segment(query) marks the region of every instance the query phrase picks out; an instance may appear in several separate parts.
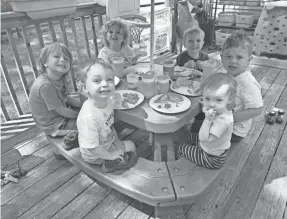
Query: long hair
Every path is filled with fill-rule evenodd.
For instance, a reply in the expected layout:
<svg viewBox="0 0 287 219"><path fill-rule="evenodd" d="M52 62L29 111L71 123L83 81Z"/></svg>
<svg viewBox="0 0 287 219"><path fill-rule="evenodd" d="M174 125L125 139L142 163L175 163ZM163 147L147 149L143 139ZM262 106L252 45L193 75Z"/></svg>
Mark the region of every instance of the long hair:
<svg viewBox="0 0 287 219"><path fill-rule="evenodd" d="M101 30L103 42L106 47L110 47L110 45L107 39L107 34L109 30L110 27L114 26L114 25L119 27L123 36L123 40L122 47L124 47L128 45L130 37L130 34L129 27L119 19L113 19L109 21L108 21L103 25Z"/></svg>

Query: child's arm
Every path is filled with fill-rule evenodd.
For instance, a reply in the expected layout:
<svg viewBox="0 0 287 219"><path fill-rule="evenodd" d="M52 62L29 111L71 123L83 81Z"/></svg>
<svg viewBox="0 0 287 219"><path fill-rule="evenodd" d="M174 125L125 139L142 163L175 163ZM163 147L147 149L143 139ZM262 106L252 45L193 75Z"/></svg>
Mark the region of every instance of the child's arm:
<svg viewBox="0 0 287 219"><path fill-rule="evenodd" d="M260 108L255 108L245 109L241 111L238 111L233 113L234 121L235 122L240 122L248 120L261 114L263 110L263 107L258 107Z"/></svg>
<svg viewBox="0 0 287 219"><path fill-rule="evenodd" d="M67 104L75 107L81 108L82 104L79 100L73 97L68 95L66 98Z"/></svg>
<svg viewBox="0 0 287 219"><path fill-rule="evenodd" d="M120 139L114 126L113 124L112 129L113 133L114 131L115 139L120 141Z"/></svg>
<svg viewBox="0 0 287 219"><path fill-rule="evenodd" d="M203 107L203 111L205 114L205 118L200 129L199 133L199 137L200 141L214 141L217 137L212 134L211 134L210 130L212 125L215 118L215 113L212 109L208 109L205 107Z"/></svg>
<svg viewBox="0 0 287 219"><path fill-rule="evenodd" d="M54 110L58 113L58 114L66 118L77 118L78 114L78 112L69 108L62 106Z"/></svg>

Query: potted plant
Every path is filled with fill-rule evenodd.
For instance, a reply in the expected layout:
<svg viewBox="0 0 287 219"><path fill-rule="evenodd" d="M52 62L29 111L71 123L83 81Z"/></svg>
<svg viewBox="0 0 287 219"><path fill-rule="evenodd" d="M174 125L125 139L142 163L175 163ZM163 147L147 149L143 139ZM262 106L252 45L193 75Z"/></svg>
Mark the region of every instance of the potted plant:
<svg viewBox="0 0 287 219"><path fill-rule="evenodd" d="M4 0L4 2L9 2L12 6L14 11L21 12L25 12L30 18L34 19L38 19L57 16L61 16L71 14L75 12L77 4L77 0Z"/></svg>

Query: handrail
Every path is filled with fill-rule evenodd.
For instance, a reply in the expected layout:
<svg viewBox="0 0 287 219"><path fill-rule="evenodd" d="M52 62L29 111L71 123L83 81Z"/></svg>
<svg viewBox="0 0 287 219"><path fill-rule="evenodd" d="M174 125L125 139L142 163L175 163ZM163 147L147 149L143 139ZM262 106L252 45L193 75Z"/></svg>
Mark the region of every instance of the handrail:
<svg viewBox="0 0 287 219"><path fill-rule="evenodd" d="M73 14L69 15L59 16L49 18L37 19L33 19L29 17L26 13L12 11L14 12L7 12L1 13L1 30L11 28L17 28L21 26L26 25L45 22L50 21L63 19L67 19L84 16L90 14L97 14L102 15L106 14L106 7L100 5L95 3L85 3L81 4L78 4L76 10Z"/></svg>

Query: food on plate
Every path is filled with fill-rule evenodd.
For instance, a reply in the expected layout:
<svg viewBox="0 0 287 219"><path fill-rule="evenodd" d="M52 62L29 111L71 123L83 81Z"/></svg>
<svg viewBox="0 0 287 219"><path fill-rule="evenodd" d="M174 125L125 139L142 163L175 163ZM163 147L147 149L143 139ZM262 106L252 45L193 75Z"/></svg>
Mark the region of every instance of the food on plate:
<svg viewBox="0 0 287 219"><path fill-rule="evenodd" d="M136 104L138 102L139 98L138 94L136 93L123 93L123 98L124 98L123 102L126 102L130 104Z"/></svg>
<svg viewBox="0 0 287 219"><path fill-rule="evenodd" d="M177 78L173 86L174 89L176 89L182 86L188 86L192 85L193 81L191 80L189 80L184 77L181 77Z"/></svg>
<svg viewBox="0 0 287 219"><path fill-rule="evenodd" d="M161 95L153 102L156 103L167 103L169 102L176 103L184 101L184 99L181 95L174 93L170 93L169 91L169 93ZM166 108L168 108L167 106Z"/></svg>

